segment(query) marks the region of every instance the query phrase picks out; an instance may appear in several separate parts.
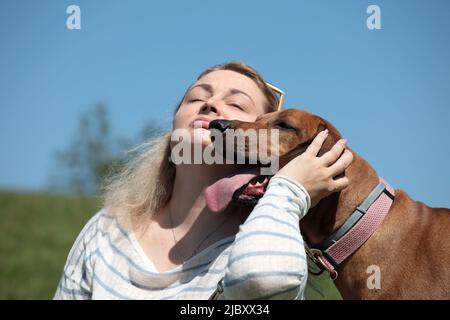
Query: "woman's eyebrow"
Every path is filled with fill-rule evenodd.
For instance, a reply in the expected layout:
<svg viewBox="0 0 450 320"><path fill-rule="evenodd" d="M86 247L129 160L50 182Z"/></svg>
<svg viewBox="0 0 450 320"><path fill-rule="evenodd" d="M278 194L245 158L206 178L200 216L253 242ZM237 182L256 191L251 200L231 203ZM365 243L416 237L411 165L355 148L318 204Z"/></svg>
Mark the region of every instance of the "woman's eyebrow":
<svg viewBox="0 0 450 320"><path fill-rule="evenodd" d="M188 91L189 92L193 90L194 88L199 87L203 88L203 89L212 94L213 92L212 86L208 84L198 84L196 85L191 87Z"/></svg>
<svg viewBox="0 0 450 320"><path fill-rule="evenodd" d="M207 84L197 84L189 89L189 92L194 89L194 88L199 87L203 89L208 92L208 93L213 94L213 89L211 85ZM256 105L253 99L246 93L238 89L233 88L229 90L230 95L239 94L243 94L249 98L254 105Z"/></svg>
<svg viewBox="0 0 450 320"><path fill-rule="evenodd" d="M240 90L236 89L232 88L234 89L230 89L229 91L231 95L236 94L243 94L247 96L251 101L254 105L256 105L253 99L246 93Z"/></svg>

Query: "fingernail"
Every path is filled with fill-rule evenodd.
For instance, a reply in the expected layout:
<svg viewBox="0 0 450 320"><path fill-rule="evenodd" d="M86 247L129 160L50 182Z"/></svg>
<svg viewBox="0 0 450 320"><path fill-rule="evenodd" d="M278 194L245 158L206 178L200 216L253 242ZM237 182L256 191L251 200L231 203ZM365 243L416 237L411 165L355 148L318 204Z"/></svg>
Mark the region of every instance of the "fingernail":
<svg viewBox="0 0 450 320"><path fill-rule="evenodd" d="M344 145L347 145L348 140L347 139L343 139L342 142Z"/></svg>
<svg viewBox="0 0 450 320"><path fill-rule="evenodd" d="M322 131L323 135L326 136L328 135L328 129L324 129L326 130Z"/></svg>

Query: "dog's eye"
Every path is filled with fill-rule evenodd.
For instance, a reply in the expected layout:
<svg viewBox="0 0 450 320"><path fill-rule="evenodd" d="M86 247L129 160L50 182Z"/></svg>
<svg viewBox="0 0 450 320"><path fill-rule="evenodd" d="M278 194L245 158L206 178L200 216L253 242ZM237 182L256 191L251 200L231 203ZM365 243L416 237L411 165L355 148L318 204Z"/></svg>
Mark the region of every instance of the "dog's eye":
<svg viewBox="0 0 450 320"><path fill-rule="evenodd" d="M274 128L282 129L295 130L297 129L293 127L285 122L281 121L275 123Z"/></svg>

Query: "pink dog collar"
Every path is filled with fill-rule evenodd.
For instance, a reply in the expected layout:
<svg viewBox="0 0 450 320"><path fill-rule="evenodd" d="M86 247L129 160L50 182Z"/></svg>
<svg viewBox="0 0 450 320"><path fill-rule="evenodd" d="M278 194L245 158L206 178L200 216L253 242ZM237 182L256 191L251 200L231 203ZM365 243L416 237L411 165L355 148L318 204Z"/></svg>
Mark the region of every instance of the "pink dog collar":
<svg viewBox="0 0 450 320"><path fill-rule="evenodd" d="M365 243L381 224L384 218L388 212L395 198L395 190L386 182L380 177L380 183L376 186L365 200L359 205L342 226L323 242L315 248L306 248L307 254L311 259L322 271L326 269L334 280L338 276L336 269L341 263Z"/></svg>

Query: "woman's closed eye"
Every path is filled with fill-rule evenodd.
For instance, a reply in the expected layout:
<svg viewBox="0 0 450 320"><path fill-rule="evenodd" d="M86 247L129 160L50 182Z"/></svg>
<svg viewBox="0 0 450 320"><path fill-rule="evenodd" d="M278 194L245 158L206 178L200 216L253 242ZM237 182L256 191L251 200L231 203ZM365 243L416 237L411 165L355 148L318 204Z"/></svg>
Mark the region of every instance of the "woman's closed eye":
<svg viewBox="0 0 450 320"><path fill-rule="evenodd" d="M233 106L234 107L243 111L245 111L245 109L240 105L236 103L230 103L229 105Z"/></svg>
<svg viewBox="0 0 450 320"><path fill-rule="evenodd" d="M191 99L187 101L190 103L197 102L200 101L204 101L201 99L195 98L197 99Z"/></svg>
<svg viewBox="0 0 450 320"><path fill-rule="evenodd" d="M246 112L246 109L244 105L243 107L243 104L237 102L231 101L227 102L226 103L226 104L242 111ZM200 97L188 97L187 100L188 103L204 102L208 99L203 99Z"/></svg>
<svg viewBox="0 0 450 320"><path fill-rule="evenodd" d="M230 106L234 108L242 111L247 112L247 109L246 104L241 101L239 100L241 99L228 99L230 100L225 100L225 103Z"/></svg>

